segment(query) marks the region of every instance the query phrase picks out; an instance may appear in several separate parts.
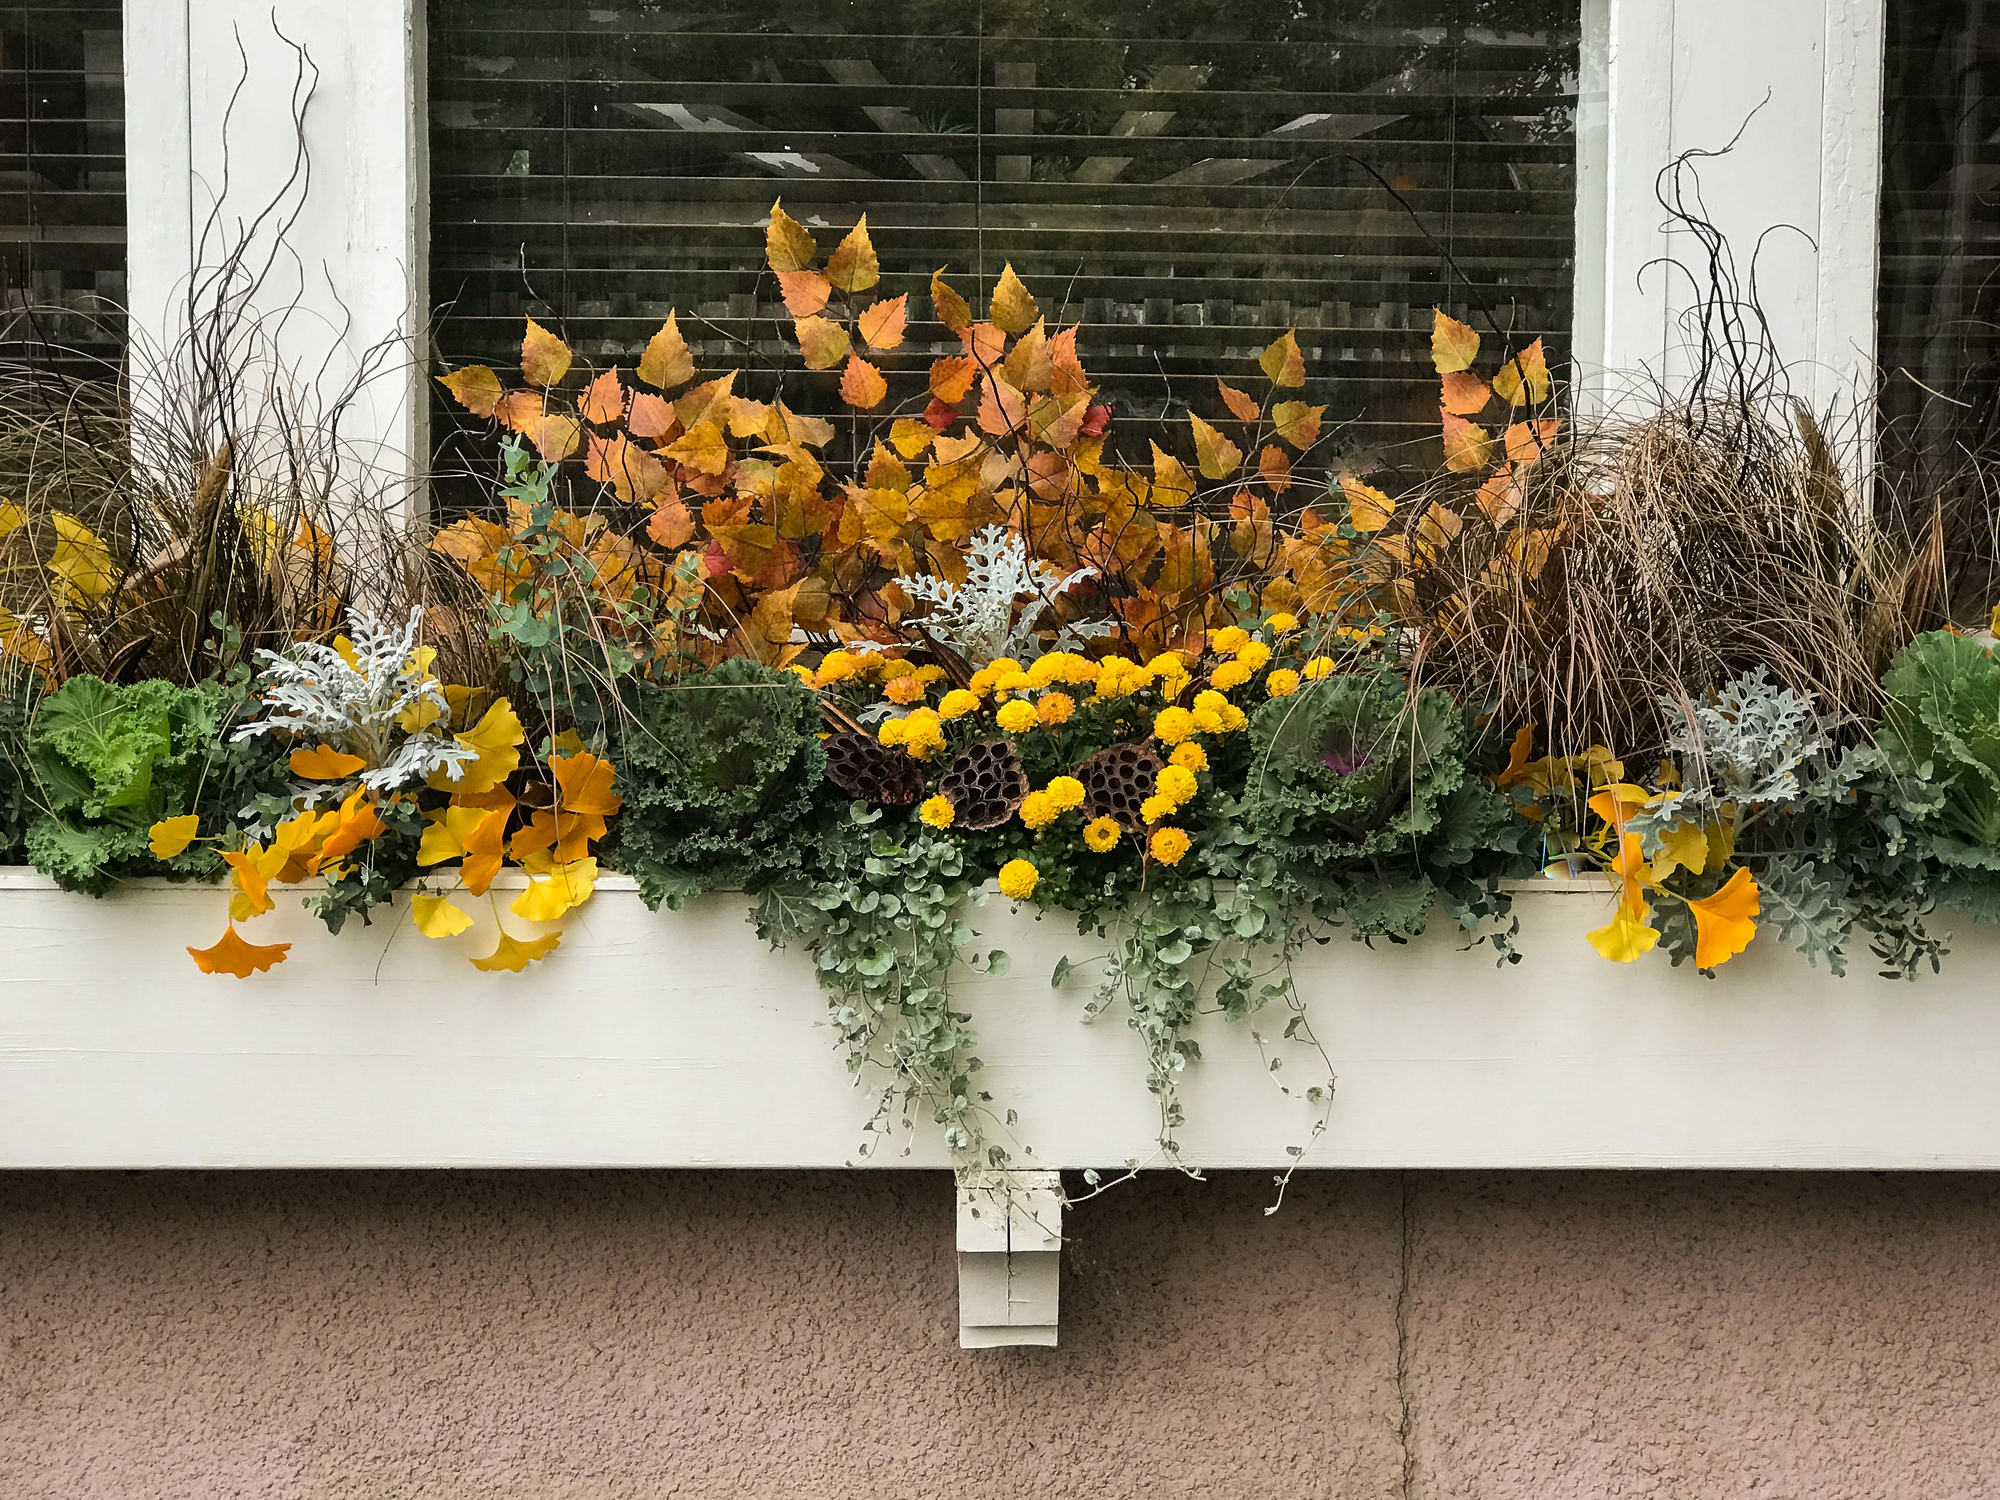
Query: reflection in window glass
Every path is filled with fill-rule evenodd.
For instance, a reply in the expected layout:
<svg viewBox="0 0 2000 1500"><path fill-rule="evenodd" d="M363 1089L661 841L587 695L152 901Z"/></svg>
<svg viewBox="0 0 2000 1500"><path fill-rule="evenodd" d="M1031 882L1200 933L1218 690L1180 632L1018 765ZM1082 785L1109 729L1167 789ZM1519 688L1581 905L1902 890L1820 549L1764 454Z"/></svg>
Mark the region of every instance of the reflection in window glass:
<svg viewBox="0 0 2000 1500"><path fill-rule="evenodd" d="M100 361L117 359L122 347L125 275L124 99L120 5L102 0L40 0L24 4L0 4L0 291L6 311L0 323L0 357L51 361L79 373L102 373Z"/></svg>
<svg viewBox="0 0 2000 1500"><path fill-rule="evenodd" d="M1431 306L1468 314L1469 294L1447 269L1448 252L1519 344L1540 333L1560 358L1570 321L1578 0L1348 0L1310 6L1240 0L767 0L745 11L626 0L431 0L432 277L444 360L509 363L525 314L556 322L583 356L630 367L671 307L705 367L790 368L787 401L808 410L813 398L775 334L789 328L773 277L762 273L763 221L776 196L830 248L864 211L883 264L884 295L911 294L911 338L898 368L914 393L932 356L956 351L924 295L941 265L976 304L1010 262L1056 321L1081 324L1080 355L1143 454L1147 419L1167 416L1204 375L1242 377L1256 351L1295 325L1341 445L1353 457L1425 464L1436 456L1437 388L1427 349Z"/></svg>

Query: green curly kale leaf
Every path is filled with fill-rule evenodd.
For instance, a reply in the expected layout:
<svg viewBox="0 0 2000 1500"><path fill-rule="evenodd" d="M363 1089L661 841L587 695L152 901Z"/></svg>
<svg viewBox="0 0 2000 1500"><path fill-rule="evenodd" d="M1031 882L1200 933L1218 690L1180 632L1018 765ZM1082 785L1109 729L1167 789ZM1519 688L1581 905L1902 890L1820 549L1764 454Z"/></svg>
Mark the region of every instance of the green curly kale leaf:
<svg viewBox="0 0 2000 1500"><path fill-rule="evenodd" d="M813 845L836 802L822 795L823 750L818 735L822 722L817 698L791 675L737 657L670 687L639 688L616 755L626 793L615 860L636 879L648 905L678 907L702 889L758 890L808 864Z"/></svg>

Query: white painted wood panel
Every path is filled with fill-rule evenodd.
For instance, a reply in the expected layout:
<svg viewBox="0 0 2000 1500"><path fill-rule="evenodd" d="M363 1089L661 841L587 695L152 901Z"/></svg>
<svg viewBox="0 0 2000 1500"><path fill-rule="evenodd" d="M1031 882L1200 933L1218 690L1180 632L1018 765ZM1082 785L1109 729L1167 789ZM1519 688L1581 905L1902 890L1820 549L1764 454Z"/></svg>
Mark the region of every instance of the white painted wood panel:
<svg viewBox="0 0 2000 1500"><path fill-rule="evenodd" d="M8 963L0 978L0 1167L473 1166L833 1167L854 1162L869 1109L836 1056L806 956L758 944L737 901L712 897L679 914L648 914L629 890L602 888L551 958L521 976L477 974L463 961L492 931L432 944L398 921L331 938L287 896L249 935L297 941L290 963L247 982L198 974L182 950L220 931L222 894L202 887L135 888L101 902L61 894L17 873L0 890ZM1505 970L1442 935L1373 950L1339 938L1304 955L1297 977L1340 1077L1330 1128L1304 1158L1309 1167L1718 1167L1921 1168L2000 1167L2000 997L1993 992L2000 934L1965 928L1942 976L1904 987L1863 975L1838 981L1762 943L1708 981L1660 962L1608 966L1583 941L1609 900L1601 891L1532 890L1519 899L1526 961ZM996 898L972 923L1015 960L1007 978L961 977L956 993L982 1033L980 1082L1020 1115L1021 1166L1112 1166L1150 1153L1155 1121L1134 1037L1118 1014L1083 1025L1081 984L1050 991L1055 960L1095 949L1064 917L1015 914ZM1207 1019L1185 1086L1187 1159L1204 1167L1282 1167L1306 1136L1311 1112L1279 1094L1246 1028ZM878 1165L943 1166L948 1158L928 1126ZM1291 1046L1283 1077L1300 1087L1312 1077L1311 1055ZM1282 1013L1256 1024L1270 1036L1282 1031Z"/></svg>

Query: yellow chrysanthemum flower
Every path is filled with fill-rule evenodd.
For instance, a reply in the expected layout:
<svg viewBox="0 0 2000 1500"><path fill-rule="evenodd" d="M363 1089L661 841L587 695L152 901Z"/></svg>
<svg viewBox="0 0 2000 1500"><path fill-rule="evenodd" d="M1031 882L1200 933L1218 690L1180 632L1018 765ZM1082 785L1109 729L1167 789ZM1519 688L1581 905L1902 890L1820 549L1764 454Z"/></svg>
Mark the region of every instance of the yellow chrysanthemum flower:
<svg viewBox="0 0 2000 1500"><path fill-rule="evenodd" d="M1271 648L1263 642L1255 639L1246 642L1235 651L1236 661L1254 671L1262 669L1270 660Z"/></svg>
<svg viewBox="0 0 2000 1500"><path fill-rule="evenodd" d="M1170 707L1161 711L1154 719L1153 736L1166 745L1178 745L1195 732L1194 716L1186 708Z"/></svg>
<svg viewBox="0 0 2000 1500"><path fill-rule="evenodd" d="M927 664L918 668L914 674L918 680L926 685L942 680L945 675L944 668L935 664Z"/></svg>
<svg viewBox="0 0 2000 1500"><path fill-rule="evenodd" d="M1019 901L1025 900L1031 896L1039 879L1039 872L1033 864L1024 859L1016 858L1007 862L998 873L998 884L1002 894L1012 900Z"/></svg>
<svg viewBox="0 0 2000 1500"><path fill-rule="evenodd" d="M1176 809L1198 794L1198 781L1193 771L1179 764L1170 764L1161 770L1156 779L1155 793L1170 800Z"/></svg>
<svg viewBox="0 0 2000 1500"><path fill-rule="evenodd" d="M1145 799L1141 805L1140 814L1143 821L1149 824L1157 822L1175 811L1175 806L1170 799L1156 794Z"/></svg>
<svg viewBox="0 0 2000 1500"><path fill-rule="evenodd" d="M1307 662L1303 670L1303 676L1308 680L1319 681L1333 674L1336 665L1332 659L1324 656L1315 656Z"/></svg>
<svg viewBox="0 0 2000 1500"><path fill-rule="evenodd" d="M853 653L837 650L827 654L821 661L816 677L818 686L829 686L852 678L860 669L860 662Z"/></svg>
<svg viewBox="0 0 2000 1500"><path fill-rule="evenodd" d="M1208 759L1202 746L1192 741L1188 741L1177 746L1170 756L1170 763L1197 772L1208 769Z"/></svg>
<svg viewBox="0 0 2000 1500"><path fill-rule="evenodd" d="M999 727L1008 733L1019 734L1034 728L1040 722L1034 706L1026 701L1017 699L1003 704L999 709L996 716Z"/></svg>
<svg viewBox="0 0 2000 1500"><path fill-rule="evenodd" d="M1053 798L1060 810L1067 811L1081 806L1086 796L1086 790L1082 782L1076 778L1068 776L1059 776L1052 779L1045 790Z"/></svg>
<svg viewBox="0 0 2000 1500"><path fill-rule="evenodd" d="M1153 858L1163 864L1170 866L1177 865L1187 853L1191 845L1191 840L1188 834L1180 828L1158 828L1152 834L1149 847Z"/></svg>
<svg viewBox="0 0 2000 1500"><path fill-rule="evenodd" d="M996 691L1013 693L1031 690L1032 680L1027 672L1018 669L1002 675L996 683Z"/></svg>
<svg viewBox="0 0 2000 1500"><path fill-rule="evenodd" d="M1024 799L1019 810L1019 816L1023 824L1032 830L1040 830L1056 820L1061 810L1046 790L1029 792Z"/></svg>
<svg viewBox="0 0 2000 1500"><path fill-rule="evenodd" d="M1271 672L1266 679L1266 692L1271 697L1286 697L1296 692L1300 684L1299 674L1291 670L1281 668Z"/></svg>
<svg viewBox="0 0 2000 1500"><path fill-rule="evenodd" d="M885 681L892 681L914 674L917 670L916 665L904 658L885 658L880 661L881 672Z"/></svg>
<svg viewBox="0 0 2000 1500"><path fill-rule="evenodd" d="M1051 692L1043 695L1036 703L1036 713L1041 722L1048 725L1057 725L1065 723L1071 718L1075 708L1074 699L1062 692Z"/></svg>
<svg viewBox="0 0 2000 1500"><path fill-rule="evenodd" d="M955 817L955 810L950 800L942 795L933 795L922 804L920 810L920 818L925 825L937 829L945 829L950 827Z"/></svg>
<svg viewBox="0 0 2000 1500"><path fill-rule="evenodd" d="M1189 668L1184 658L1178 652L1166 652L1158 655L1147 663L1147 669L1160 678L1185 677L1189 674Z"/></svg>
<svg viewBox="0 0 2000 1500"><path fill-rule="evenodd" d="M1209 632L1210 645L1218 652L1233 653L1249 639L1248 632L1236 625Z"/></svg>
<svg viewBox="0 0 2000 1500"><path fill-rule="evenodd" d="M904 673L889 677L884 688L884 696L888 701L900 705L909 705L919 701L925 696L925 684L915 673Z"/></svg>
<svg viewBox="0 0 2000 1500"><path fill-rule="evenodd" d="M1122 835L1122 830L1116 821L1108 816L1101 816L1089 822L1084 831L1084 838L1087 845L1093 852L1107 853L1117 845Z"/></svg>
<svg viewBox="0 0 2000 1500"><path fill-rule="evenodd" d="M1216 688L1225 691L1232 690L1248 682L1254 674L1252 668L1240 661L1229 661L1217 666L1211 674L1210 680Z"/></svg>
<svg viewBox="0 0 2000 1500"><path fill-rule="evenodd" d="M953 689L945 694L938 709L941 718L948 720L958 719L976 711L981 703L978 695L965 689Z"/></svg>
<svg viewBox="0 0 2000 1500"><path fill-rule="evenodd" d="M1196 732L1204 734L1220 734L1223 730L1223 723L1221 717L1215 710L1207 708L1196 708L1190 715L1193 726Z"/></svg>
<svg viewBox="0 0 2000 1500"><path fill-rule="evenodd" d="M884 721L877 732L878 741L885 746L894 747L905 743L909 737L911 723L905 718L891 718Z"/></svg>

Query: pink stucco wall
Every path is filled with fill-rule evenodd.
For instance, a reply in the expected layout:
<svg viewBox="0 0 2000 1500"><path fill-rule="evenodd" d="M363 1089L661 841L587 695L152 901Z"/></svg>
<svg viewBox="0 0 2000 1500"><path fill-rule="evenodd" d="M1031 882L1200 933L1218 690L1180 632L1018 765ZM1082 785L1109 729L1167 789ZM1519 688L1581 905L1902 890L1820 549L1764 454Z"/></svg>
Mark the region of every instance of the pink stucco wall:
<svg viewBox="0 0 2000 1500"><path fill-rule="evenodd" d="M958 1351L949 1182L936 1174L366 1174L0 1176L0 1496L6 1500L299 1497L315 1500L719 1500L1201 1496L1563 1500L1617 1496L1891 1500L2000 1494L2000 1179L1947 1176L1328 1174L1301 1177L1281 1215L1265 1218L1267 1178L1151 1179L1076 1212L1064 1271L1061 1349Z"/></svg>

